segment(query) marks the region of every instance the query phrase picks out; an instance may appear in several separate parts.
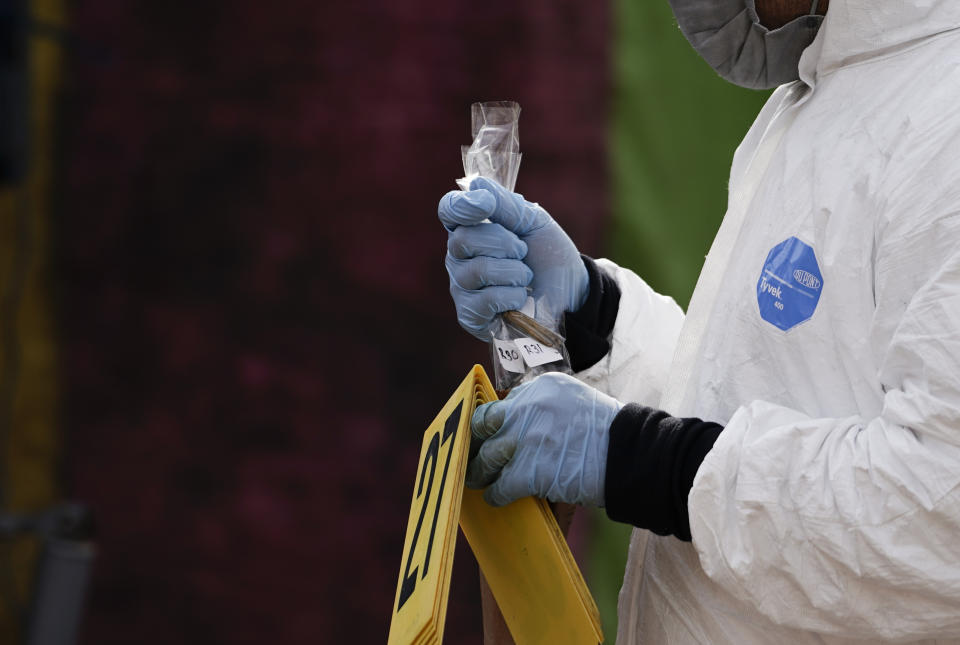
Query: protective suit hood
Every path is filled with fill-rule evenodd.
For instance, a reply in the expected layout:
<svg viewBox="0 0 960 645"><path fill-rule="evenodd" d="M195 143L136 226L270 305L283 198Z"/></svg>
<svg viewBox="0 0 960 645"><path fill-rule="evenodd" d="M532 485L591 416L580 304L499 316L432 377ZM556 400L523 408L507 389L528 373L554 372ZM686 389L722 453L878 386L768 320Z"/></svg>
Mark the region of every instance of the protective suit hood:
<svg viewBox="0 0 960 645"><path fill-rule="evenodd" d="M827 15L815 40L803 53L799 65L799 78L812 86L817 78L846 65L854 64L896 52L919 43L931 37L960 28L960 2L953 0L831 0Z"/></svg>

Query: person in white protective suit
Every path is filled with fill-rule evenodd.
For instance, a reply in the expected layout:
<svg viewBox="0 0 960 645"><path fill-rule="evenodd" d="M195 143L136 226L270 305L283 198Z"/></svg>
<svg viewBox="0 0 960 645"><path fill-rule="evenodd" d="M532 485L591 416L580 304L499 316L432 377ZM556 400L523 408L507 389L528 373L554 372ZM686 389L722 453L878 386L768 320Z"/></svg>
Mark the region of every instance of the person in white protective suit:
<svg viewBox="0 0 960 645"><path fill-rule="evenodd" d="M468 467L468 485L486 488L487 501L500 505L531 494L557 501L604 506L611 518L635 524L619 607L619 640L628 643L960 643L960 0L832 0L825 18L804 16L784 27L786 36L806 39L793 55L775 32L760 26L752 0L733 0L712 16L704 7L724 4L705 0L671 0L682 30L720 74L744 85L783 84L773 93L733 157L727 212L707 257L686 315L632 272L605 260L581 259L571 241L541 207L482 178L440 200L439 217L450 232L447 267L460 323L486 341L497 312L519 308L529 292L567 313L567 344L577 377L548 373L515 389L507 399L478 408L472 428L482 447Z"/></svg>

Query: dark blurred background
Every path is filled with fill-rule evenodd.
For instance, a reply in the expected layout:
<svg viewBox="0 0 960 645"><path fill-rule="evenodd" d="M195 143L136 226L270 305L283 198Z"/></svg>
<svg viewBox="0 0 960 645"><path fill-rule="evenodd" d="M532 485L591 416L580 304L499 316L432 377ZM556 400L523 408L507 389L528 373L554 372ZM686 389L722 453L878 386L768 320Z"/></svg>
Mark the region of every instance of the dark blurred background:
<svg viewBox="0 0 960 645"><path fill-rule="evenodd" d="M586 254L616 258L685 305L725 205L726 174L733 149L765 97L725 85L695 55L678 32L666 2L508 2L231 2L167 3L130 0L1 0L0 7L0 304L0 499L6 512L34 513L63 500L80 500L96 516L96 560L80 632L83 643L374 643L386 640L422 432L474 362L487 363L486 348L457 327L443 267L446 235L436 219L436 203L461 174L459 145L469 143L469 105L476 100L511 99L521 103L519 190L548 209ZM573 535L577 556L602 610L610 643L628 529L582 512ZM20 642L34 589L40 544L24 536L0 540L0 642ZM446 629L448 643L480 643L476 567L463 543L457 551Z"/></svg>

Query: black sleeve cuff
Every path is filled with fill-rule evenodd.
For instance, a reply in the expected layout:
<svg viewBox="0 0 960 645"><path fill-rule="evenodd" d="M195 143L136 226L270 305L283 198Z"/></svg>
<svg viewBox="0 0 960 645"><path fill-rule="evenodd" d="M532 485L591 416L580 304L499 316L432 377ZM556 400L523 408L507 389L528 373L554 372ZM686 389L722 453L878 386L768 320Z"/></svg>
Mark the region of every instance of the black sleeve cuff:
<svg viewBox="0 0 960 645"><path fill-rule="evenodd" d="M697 470L723 429L720 424L693 418L678 418L661 411L635 404L628 404L617 415L611 425L605 480L605 510L611 519L647 529L660 535L674 535L685 542L691 540L687 500Z"/></svg>
<svg viewBox="0 0 960 645"><path fill-rule="evenodd" d="M589 278L589 295L583 306L576 312L566 313L564 322L566 338L565 344L571 361L571 367L575 373L584 370L600 361L608 352L610 348L609 337L615 325L620 299L620 290L614 279L601 269L590 257L580 254L587 270Z"/></svg>

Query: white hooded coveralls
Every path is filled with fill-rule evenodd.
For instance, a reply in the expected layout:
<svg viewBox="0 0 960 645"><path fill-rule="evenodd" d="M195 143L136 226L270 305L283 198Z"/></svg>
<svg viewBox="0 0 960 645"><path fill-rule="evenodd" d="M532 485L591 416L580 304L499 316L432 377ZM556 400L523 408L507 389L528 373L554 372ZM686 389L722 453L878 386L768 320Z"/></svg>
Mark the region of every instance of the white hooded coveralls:
<svg viewBox="0 0 960 645"><path fill-rule="evenodd" d="M622 296L609 355L579 377L618 398L726 425L701 466L688 499L693 544L634 530L620 603L620 643L787 644L861 642L960 642L960 0L833 0L819 34L800 60L801 81L776 89L737 151L732 165L728 211L708 255L686 317L671 299L655 294L639 277L605 260L599 264L617 280Z"/></svg>

